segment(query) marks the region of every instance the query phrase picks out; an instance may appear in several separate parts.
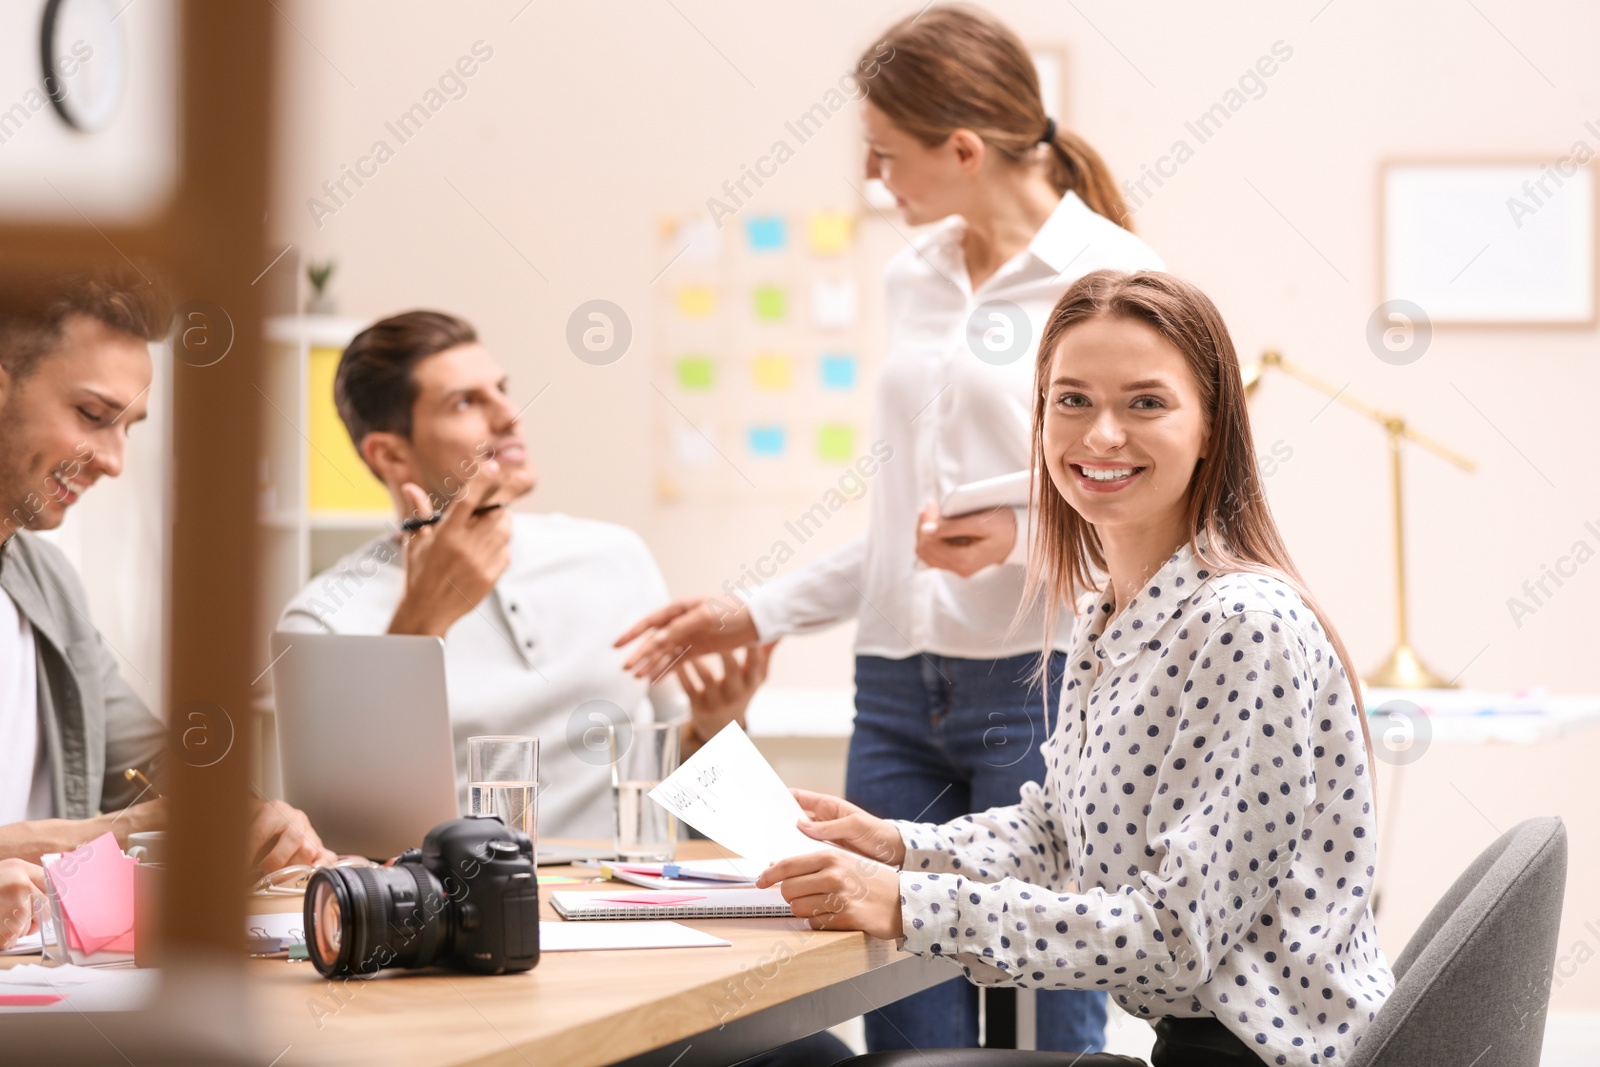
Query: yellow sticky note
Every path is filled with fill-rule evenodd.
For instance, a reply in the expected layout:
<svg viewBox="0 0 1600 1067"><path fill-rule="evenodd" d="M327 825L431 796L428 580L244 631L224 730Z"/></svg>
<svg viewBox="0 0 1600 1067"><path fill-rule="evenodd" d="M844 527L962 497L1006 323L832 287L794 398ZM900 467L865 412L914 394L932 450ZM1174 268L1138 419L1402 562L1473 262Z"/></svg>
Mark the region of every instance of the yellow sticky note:
<svg viewBox="0 0 1600 1067"><path fill-rule="evenodd" d="M853 236L853 217L843 212L817 212L808 217L808 246L813 253L824 255L834 255L845 251Z"/></svg>
<svg viewBox="0 0 1600 1067"><path fill-rule="evenodd" d="M779 353L766 353L755 357L752 363L752 370L755 383L758 388L771 391L786 391L792 387L793 377L793 361L788 355Z"/></svg>
<svg viewBox="0 0 1600 1067"><path fill-rule="evenodd" d="M679 288L676 293L678 314L687 318L707 318L713 314L715 301L713 288L706 285L687 285Z"/></svg>

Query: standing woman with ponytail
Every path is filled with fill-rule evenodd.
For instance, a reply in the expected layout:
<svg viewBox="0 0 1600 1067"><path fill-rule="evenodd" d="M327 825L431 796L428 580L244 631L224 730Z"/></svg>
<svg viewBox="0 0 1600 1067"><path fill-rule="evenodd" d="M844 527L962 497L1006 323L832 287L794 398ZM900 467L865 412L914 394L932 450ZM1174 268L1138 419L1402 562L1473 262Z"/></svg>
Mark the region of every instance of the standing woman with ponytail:
<svg viewBox="0 0 1600 1067"><path fill-rule="evenodd" d="M885 271L888 348L875 395L873 436L893 450L874 480L867 535L731 604L711 597L682 600L639 622L618 644L648 635L628 662L640 676L661 674L682 656L808 633L857 617L856 718L848 756L846 792L851 801L877 817L943 822L965 812L1014 802L1023 783L1044 778L1041 750L1058 704L1068 626L1048 649L1039 642L1053 604L1021 616L1028 531L1026 507L942 520L933 505L958 485L1027 469L1034 351L1052 306L1075 279L1095 269L1160 269L1161 260L1130 231L1126 206L1102 160L1087 144L1046 117L1032 60L1019 39L993 16L968 7L934 7L896 24L864 55L861 70L877 69L866 88L867 176L884 181L909 225L929 227ZM967 1047L977 1044L978 1008L975 988L958 978L866 1016L870 1048ZM1041 993L1037 1012L1039 1049L1092 1052L1103 1045L1105 1002L1099 991ZM1012 344L997 351L981 342L991 329Z"/></svg>

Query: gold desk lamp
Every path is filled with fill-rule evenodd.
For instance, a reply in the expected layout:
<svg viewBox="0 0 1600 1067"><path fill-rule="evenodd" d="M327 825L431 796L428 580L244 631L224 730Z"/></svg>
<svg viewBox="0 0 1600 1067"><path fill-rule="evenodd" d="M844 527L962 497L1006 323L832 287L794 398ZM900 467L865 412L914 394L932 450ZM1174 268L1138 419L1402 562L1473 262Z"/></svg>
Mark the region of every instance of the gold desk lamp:
<svg viewBox="0 0 1600 1067"><path fill-rule="evenodd" d="M1268 368L1275 368L1381 424L1388 433L1392 490L1396 604L1397 644L1384 662L1365 679L1369 686L1414 689L1455 687L1423 664L1409 642L1406 588L1402 482L1402 439L1409 439L1470 473L1476 470L1474 462L1409 427L1401 416L1383 411L1334 387L1285 359L1278 350L1265 350L1258 362L1242 366L1241 370L1247 396L1253 396Z"/></svg>

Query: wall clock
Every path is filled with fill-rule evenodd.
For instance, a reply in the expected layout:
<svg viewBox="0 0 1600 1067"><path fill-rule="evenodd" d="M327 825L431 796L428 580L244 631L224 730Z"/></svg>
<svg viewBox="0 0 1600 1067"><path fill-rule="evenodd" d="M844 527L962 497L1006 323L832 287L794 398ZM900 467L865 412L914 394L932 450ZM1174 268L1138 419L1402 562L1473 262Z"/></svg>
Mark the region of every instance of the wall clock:
<svg viewBox="0 0 1600 1067"><path fill-rule="evenodd" d="M127 62L126 41L117 19L121 12L108 0L47 0L41 24L40 47L44 83L55 110L68 125L83 132L94 132L105 128L115 116L125 90Z"/></svg>

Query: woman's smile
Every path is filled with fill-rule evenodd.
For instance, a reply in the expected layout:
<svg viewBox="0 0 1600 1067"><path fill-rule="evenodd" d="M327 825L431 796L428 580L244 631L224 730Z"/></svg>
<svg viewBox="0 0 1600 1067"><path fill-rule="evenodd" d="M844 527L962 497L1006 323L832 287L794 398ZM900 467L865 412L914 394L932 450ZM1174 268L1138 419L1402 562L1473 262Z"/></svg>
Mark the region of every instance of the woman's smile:
<svg viewBox="0 0 1600 1067"><path fill-rule="evenodd" d="M1079 463L1067 463L1068 468L1073 472L1075 482L1083 491L1102 494L1117 493L1133 485L1147 468L1143 466L1123 463L1118 465Z"/></svg>

